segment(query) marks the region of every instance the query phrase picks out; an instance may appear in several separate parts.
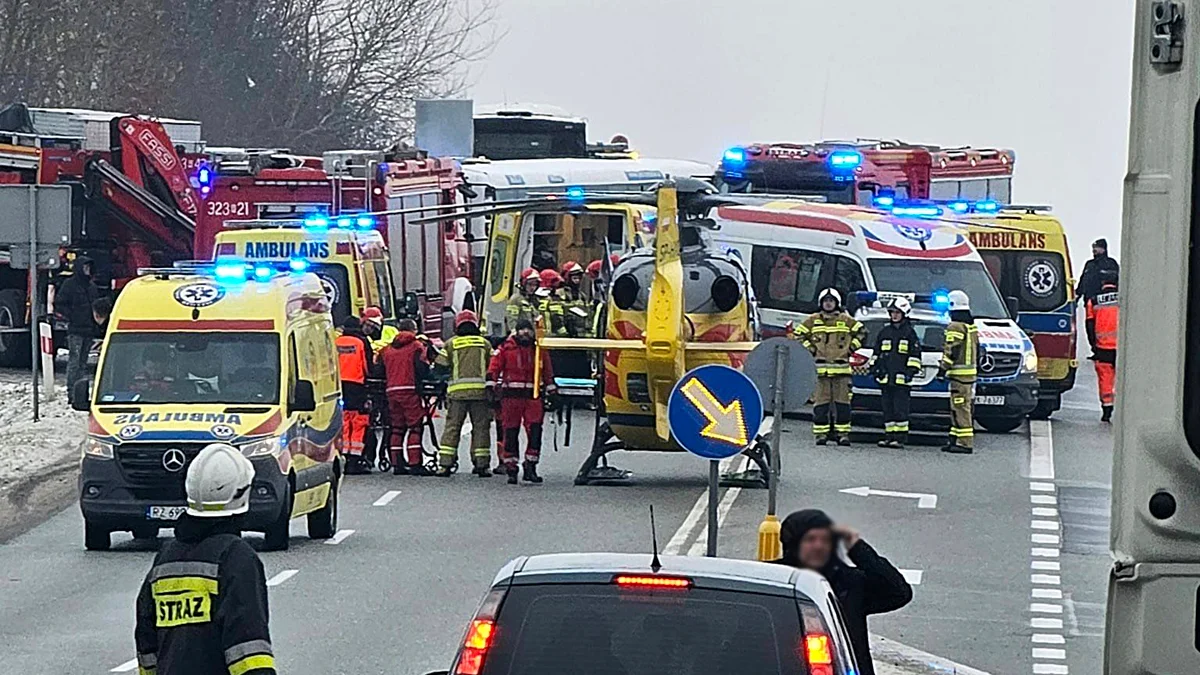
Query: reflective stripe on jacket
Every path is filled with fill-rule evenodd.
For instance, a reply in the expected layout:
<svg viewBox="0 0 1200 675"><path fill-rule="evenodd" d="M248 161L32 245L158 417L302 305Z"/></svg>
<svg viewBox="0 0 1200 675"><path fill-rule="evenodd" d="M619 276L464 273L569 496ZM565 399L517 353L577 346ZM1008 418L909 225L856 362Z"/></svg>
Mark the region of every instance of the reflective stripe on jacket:
<svg viewBox="0 0 1200 675"><path fill-rule="evenodd" d="M948 378L965 383L975 383L977 372L978 344L977 327L973 324L969 325L959 322L951 321L946 328L941 367L945 369Z"/></svg>
<svg viewBox="0 0 1200 675"><path fill-rule="evenodd" d="M909 385L922 368L921 355L921 346L918 335L907 319L899 324L889 323L882 328L875 342L871 368L877 382L882 384Z"/></svg>
<svg viewBox="0 0 1200 675"><path fill-rule="evenodd" d="M487 382L486 377L492 349L487 339L478 335L460 335L452 338L445 345L445 349L436 359L436 364L450 367L451 375L447 389L447 398L462 399L484 399Z"/></svg>
<svg viewBox="0 0 1200 675"><path fill-rule="evenodd" d="M335 341L339 361L340 379L345 382L351 382L361 384L365 383L370 366L370 361L364 336L352 334L342 334Z"/></svg>
<svg viewBox="0 0 1200 675"><path fill-rule="evenodd" d="M537 320L539 316L539 308L524 295L517 293L508 303L505 308L505 334L515 333L517 323L523 319L527 320L536 327Z"/></svg>
<svg viewBox="0 0 1200 675"><path fill-rule="evenodd" d="M830 313L822 312L812 314L802 323L793 328L793 337L801 342L814 355L818 377L849 376L853 373L849 363L849 356L861 346L866 337L866 331L864 325L843 311Z"/></svg>
<svg viewBox="0 0 1200 675"><path fill-rule="evenodd" d="M514 337L509 337L499 348L489 364L488 376L504 394L528 397L532 397L534 386L534 356L535 348L532 344L525 346L519 344ZM545 350L541 350L541 364L540 373L542 391L554 382L549 353Z"/></svg>
<svg viewBox="0 0 1200 675"><path fill-rule="evenodd" d="M1119 301L1117 292L1106 288L1102 293L1097 296L1094 305L1089 306L1094 323L1095 331L1095 345L1097 349L1113 350L1117 349L1117 334L1119 319Z"/></svg>

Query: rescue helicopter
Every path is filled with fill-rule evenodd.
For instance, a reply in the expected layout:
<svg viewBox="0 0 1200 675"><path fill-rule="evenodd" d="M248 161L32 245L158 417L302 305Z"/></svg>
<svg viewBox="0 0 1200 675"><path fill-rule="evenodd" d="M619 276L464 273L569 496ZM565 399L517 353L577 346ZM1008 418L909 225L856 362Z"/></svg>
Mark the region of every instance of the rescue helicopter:
<svg viewBox="0 0 1200 675"><path fill-rule="evenodd" d="M480 315L495 316L510 296L518 269L538 262L537 255L551 248L558 262L585 257L602 260L602 337L548 337L545 324L539 326L538 349L582 350L600 354L597 378L584 388L578 382L559 381L560 390L592 396L597 412L592 447L574 481L578 485L625 480L632 473L610 465L606 456L614 450L684 452L671 436L666 408L671 391L689 369L713 363L738 367L757 343L757 313L747 269L736 252L717 250L704 233L716 224L705 216L715 206L747 202L747 198L719 195L710 184L691 178L665 181L640 193L588 193L580 188L568 188L564 194L545 194L484 209L429 217L425 222L483 215L494 215ZM752 439L743 453L758 467L753 484L765 487L769 474L769 444L761 437ZM539 238L553 244L539 249ZM593 229L586 222L600 218ZM617 217L625 218L618 229Z"/></svg>

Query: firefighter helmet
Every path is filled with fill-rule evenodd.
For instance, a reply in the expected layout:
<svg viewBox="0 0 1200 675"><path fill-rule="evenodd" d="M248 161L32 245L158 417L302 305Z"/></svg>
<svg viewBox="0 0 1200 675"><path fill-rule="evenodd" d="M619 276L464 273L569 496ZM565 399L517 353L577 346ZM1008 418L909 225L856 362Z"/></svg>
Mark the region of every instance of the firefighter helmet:
<svg viewBox="0 0 1200 675"><path fill-rule="evenodd" d="M948 293L949 307L949 311L970 311L970 303L968 295L963 290L953 290Z"/></svg>
<svg viewBox="0 0 1200 675"><path fill-rule="evenodd" d="M899 312L905 317L909 316L912 308L911 302L906 297L894 297L889 303L887 307L889 311L894 310Z"/></svg>
<svg viewBox="0 0 1200 675"><path fill-rule="evenodd" d="M539 276L541 288L554 290L562 285L562 276L556 271L552 269L546 269L541 271Z"/></svg>
<svg viewBox="0 0 1200 675"><path fill-rule="evenodd" d="M456 329L467 323L478 325L478 318L475 312L471 310L463 310L456 315L455 320L455 327Z"/></svg>
<svg viewBox="0 0 1200 675"><path fill-rule="evenodd" d="M583 267L578 263L574 261L567 261L561 265L561 276L565 279L576 273L582 274L584 271Z"/></svg>
<svg viewBox="0 0 1200 675"><path fill-rule="evenodd" d="M384 319L382 311L379 307L371 306L363 310L362 319L363 323L370 322L378 325L383 323Z"/></svg>
<svg viewBox="0 0 1200 675"><path fill-rule="evenodd" d="M596 260L589 263L586 269L587 274L594 279L598 279L602 271L602 260Z"/></svg>
<svg viewBox="0 0 1200 675"><path fill-rule="evenodd" d="M819 305L823 304L825 299L831 297L835 300L838 308L842 307L842 297L840 293L837 289L831 287L822 290L818 298L818 303Z"/></svg>
<svg viewBox="0 0 1200 675"><path fill-rule="evenodd" d="M252 463L237 449L227 443L212 443L203 448L189 466L185 480L185 491L187 499L187 515L204 518L226 517L248 512L250 487L255 473Z"/></svg>

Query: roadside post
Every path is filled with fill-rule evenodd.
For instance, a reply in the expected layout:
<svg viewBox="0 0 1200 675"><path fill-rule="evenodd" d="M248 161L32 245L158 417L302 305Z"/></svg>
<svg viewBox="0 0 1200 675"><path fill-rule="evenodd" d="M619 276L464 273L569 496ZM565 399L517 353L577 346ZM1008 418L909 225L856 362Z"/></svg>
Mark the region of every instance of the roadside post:
<svg viewBox="0 0 1200 675"><path fill-rule="evenodd" d="M40 418L38 376L41 359L40 318L43 309L39 291L39 270L56 269L59 264L59 247L69 242L71 230L71 187L66 185L30 185L12 184L0 186L0 247L8 247L11 268L28 269L27 286L29 305L28 317L22 317L26 326L20 326L15 316L11 325L0 327L0 331L12 339L17 335L28 333L30 342L29 348L31 363L31 399L34 422Z"/></svg>
<svg viewBox="0 0 1200 675"><path fill-rule="evenodd" d="M672 436L687 451L709 461L707 556L713 557L717 555L719 471L719 461L738 455L754 442L763 420L763 406L762 397L752 381L741 372L728 366L712 364L698 367L686 373L675 385L668 400L668 420Z"/></svg>
<svg viewBox="0 0 1200 675"><path fill-rule="evenodd" d="M39 321L39 340L42 375L42 383L44 390L44 399L48 402L55 401L56 393L54 385L54 363L55 353L53 341L53 331L52 324L48 321Z"/></svg>
<svg viewBox="0 0 1200 675"><path fill-rule="evenodd" d="M783 414L799 412L808 401L816 387L816 368L811 354L800 342L784 337L774 337L762 342L747 355L743 371L754 383L770 406L767 410L772 416L768 510L759 528L758 547L758 561L777 560L782 554L780 540L781 525L777 516L777 493L781 462Z"/></svg>

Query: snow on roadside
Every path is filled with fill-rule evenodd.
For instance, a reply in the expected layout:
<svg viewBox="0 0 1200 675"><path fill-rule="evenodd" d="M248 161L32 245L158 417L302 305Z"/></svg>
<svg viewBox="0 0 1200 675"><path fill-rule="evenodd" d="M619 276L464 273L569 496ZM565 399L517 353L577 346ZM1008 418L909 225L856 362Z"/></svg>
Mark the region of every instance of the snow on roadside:
<svg viewBox="0 0 1200 675"><path fill-rule="evenodd" d="M78 458L79 445L85 436L87 415L70 409L66 401L66 390L59 385L56 400L48 403L43 401L40 407L41 419L36 423L32 421L29 380L18 381L14 378L6 377L0 380L0 430L4 430L0 442L0 491L20 481L43 472L49 468Z"/></svg>

